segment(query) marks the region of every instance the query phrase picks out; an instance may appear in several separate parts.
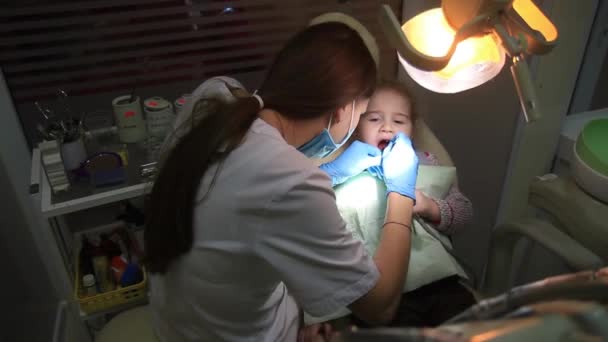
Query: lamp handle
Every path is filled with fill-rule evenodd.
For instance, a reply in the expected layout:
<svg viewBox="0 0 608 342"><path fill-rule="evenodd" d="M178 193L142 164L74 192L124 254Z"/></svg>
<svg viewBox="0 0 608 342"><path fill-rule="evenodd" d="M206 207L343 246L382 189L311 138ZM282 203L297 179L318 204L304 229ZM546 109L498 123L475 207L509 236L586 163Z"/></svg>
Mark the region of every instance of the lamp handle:
<svg viewBox="0 0 608 342"><path fill-rule="evenodd" d="M541 114L534 84L531 78L529 69L527 64L523 58L523 55L513 57L512 62L511 71L525 119L527 123L533 122L541 118Z"/></svg>
<svg viewBox="0 0 608 342"><path fill-rule="evenodd" d="M507 22L512 34L522 35L526 41L526 53L539 55L548 53L554 48L559 38L556 35L552 40L548 40L544 35L543 32L535 30L528 25L514 9L510 9L506 13Z"/></svg>

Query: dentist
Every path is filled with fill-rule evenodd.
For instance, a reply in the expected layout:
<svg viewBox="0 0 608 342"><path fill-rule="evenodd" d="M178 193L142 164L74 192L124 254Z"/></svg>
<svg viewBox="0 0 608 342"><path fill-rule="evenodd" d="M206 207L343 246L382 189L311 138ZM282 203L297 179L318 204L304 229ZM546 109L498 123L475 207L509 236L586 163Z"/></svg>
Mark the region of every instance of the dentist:
<svg viewBox="0 0 608 342"><path fill-rule="evenodd" d="M358 33L342 23L323 23L309 27L292 38L279 53L257 94L226 104L201 99L193 107L193 112L206 111L187 133L179 137L164 159L146 207L145 251L151 286L150 302L158 336L164 341L296 341L302 310L321 317L347 305L360 318L371 323L390 322L399 301L410 249L410 227L418 162L408 138L400 135L382 153L374 147L358 144L321 170L308 157L325 157L340 147L350 136L367 104L376 80L375 63ZM379 163L388 191L386 221L376 256L368 255L361 243L352 237L338 211L331 185Z"/></svg>

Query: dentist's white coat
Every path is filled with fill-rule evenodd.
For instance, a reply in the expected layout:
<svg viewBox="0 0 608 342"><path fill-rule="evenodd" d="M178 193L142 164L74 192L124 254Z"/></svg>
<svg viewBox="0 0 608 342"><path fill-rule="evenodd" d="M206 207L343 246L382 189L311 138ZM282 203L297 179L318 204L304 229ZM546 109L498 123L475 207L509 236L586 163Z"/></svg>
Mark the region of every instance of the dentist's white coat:
<svg viewBox="0 0 608 342"><path fill-rule="evenodd" d="M241 145L229 155L221 167L215 183L204 201L195 208L193 249L170 266L168 274L151 276L151 303L158 333L165 342L190 341L296 341L301 308L312 314L322 316L348 305L368 292L377 282L380 273L362 245L347 229L336 207L335 196L328 176L292 146L288 145L276 129L257 118ZM206 174L200 187L198 197L202 198L217 167L212 167Z"/></svg>

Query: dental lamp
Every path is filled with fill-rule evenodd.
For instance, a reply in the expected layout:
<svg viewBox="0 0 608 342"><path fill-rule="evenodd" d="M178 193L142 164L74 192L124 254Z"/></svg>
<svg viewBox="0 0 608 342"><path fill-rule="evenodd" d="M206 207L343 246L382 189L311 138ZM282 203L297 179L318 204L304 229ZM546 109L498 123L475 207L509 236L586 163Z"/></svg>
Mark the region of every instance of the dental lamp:
<svg viewBox="0 0 608 342"><path fill-rule="evenodd" d="M432 91L440 93L456 93L476 87L495 77L505 64L506 55L512 60L511 71L526 121L531 122L541 117L534 86L525 58L527 54L544 54L550 52L555 45L558 37L558 31L553 24L531 0L441 0L441 7L422 12L401 26L389 5L382 5L380 12L380 23L390 43L397 49L399 60L410 77L420 85Z"/></svg>

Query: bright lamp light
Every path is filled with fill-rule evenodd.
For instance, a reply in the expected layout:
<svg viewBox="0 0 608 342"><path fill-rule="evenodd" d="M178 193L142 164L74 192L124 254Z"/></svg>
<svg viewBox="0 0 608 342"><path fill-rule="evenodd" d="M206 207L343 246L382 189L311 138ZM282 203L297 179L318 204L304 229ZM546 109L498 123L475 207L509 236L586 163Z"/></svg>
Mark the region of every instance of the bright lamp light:
<svg viewBox="0 0 608 342"><path fill-rule="evenodd" d="M480 85L495 77L501 70L505 62L505 53L502 47L495 37L490 34L477 37L472 37L459 43L446 66L442 69L435 71L428 71L417 68L411 64L399 54L399 60L407 72L417 83L430 90L441 93L455 93L470 89ZM455 37L456 31L449 25L440 8L436 8L420 14L402 26L402 30L415 49L428 56L439 57L446 55L449 51Z"/></svg>
<svg viewBox="0 0 608 342"><path fill-rule="evenodd" d="M555 45L558 35L557 29L531 0L442 0L442 7L423 12L401 25L388 5L382 5L380 22L391 44L396 47L401 64L413 80L429 90L441 93L456 93L476 87L494 78L504 66L507 54L512 60L511 69L526 120L532 121L539 117L538 106L528 68L524 60L525 54L541 54L549 52Z"/></svg>

